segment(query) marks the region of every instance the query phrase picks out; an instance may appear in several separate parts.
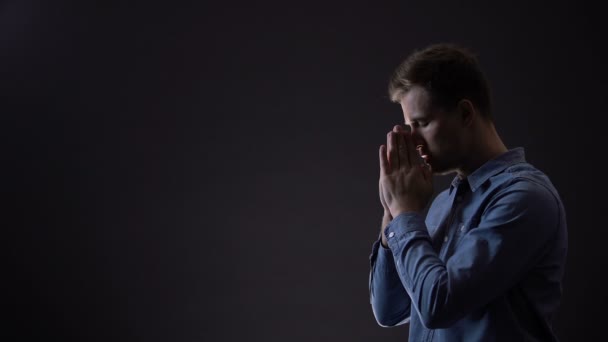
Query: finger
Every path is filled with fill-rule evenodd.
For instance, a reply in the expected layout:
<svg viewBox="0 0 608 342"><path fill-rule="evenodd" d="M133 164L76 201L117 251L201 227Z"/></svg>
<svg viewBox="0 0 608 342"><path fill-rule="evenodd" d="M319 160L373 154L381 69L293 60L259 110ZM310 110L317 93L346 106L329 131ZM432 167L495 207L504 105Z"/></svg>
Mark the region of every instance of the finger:
<svg viewBox="0 0 608 342"><path fill-rule="evenodd" d="M410 167L414 167L422 164L421 159L417 150L416 149L416 145L414 140L411 134L407 134L406 138L408 146L408 151L407 149L408 157L408 158L410 162Z"/></svg>
<svg viewBox="0 0 608 342"><path fill-rule="evenodd" d="M407 155L403 153L405 147L403 144L402 140L400 139L400 135L405 134L406 130L401 126L400 125L396 125L393 127L393 131L396 135L397 144L399 161L400 166L402 166L406 163Z"/></svg>
<svg viewBox="0 0 608 342"><path fill-rule="evenodd" d="M385 200L383 190L382 182L379 182L379 195L381 203L384 209L388 211L388 207Z"/></svg>
<svg viewBox="0 0 608 342"><path fill-rule="evenodd" d="M403 130L406 132L411 133L412 130L411 125L407 124L404 124Z"/></svg>
<svg viewBox="0 0 608 342"><path fill-rule="evenodd" d="M397 139L397 134L396 134L392 131L388 133L387 137L388 159L390 166L390 170L395 170L399 168L399 159L398 155L396 137Z"/></svg>
<svg viewBox="0 0 608 342"><path fill-rule="evenodd" d="M408 170L411 168L411 163L408 152L408 144L406 138L406 132L399 132L401 133L397 134L398 154L400 163L400 166Z"/></svg>
<svg viewBox="0 0 608 342"><path fill-rule="evenodd" d="M390 166L387 159L386 149L385 145L381 145L380 148L379 153L379 157L381 174L388 174L390 171Z"/></svg>

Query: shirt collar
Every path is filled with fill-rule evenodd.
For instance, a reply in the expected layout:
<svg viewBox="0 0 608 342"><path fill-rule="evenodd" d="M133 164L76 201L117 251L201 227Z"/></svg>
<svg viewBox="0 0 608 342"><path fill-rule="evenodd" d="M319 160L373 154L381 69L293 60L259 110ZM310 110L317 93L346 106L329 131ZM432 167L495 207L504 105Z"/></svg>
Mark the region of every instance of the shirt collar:
<svg viewBox="0 0 608 342"><path fill-rule="evenodd" d="M466 179L471 190L473 192L483 184L486 180L509 167L515 164L527 162L525 160L525 153L524 148L518 147L509 150L506 152L488 161L469 175ZM450 192L460 184L463 180L456 176L453 180L450 187Z"/></svg>

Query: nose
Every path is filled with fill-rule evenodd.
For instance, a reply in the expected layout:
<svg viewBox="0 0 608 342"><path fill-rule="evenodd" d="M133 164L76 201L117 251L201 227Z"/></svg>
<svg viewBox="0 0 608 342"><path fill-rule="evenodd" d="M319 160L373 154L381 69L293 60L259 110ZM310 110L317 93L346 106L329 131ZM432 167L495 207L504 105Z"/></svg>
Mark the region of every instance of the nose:
<svg viewBox="0 0 608 342"><path fill-rule="evenodd" d="M418 131L417 128L410 126L408 127L410 127L409 131L415 144L418 145L423 145L425 144L424 140Z"/></svg>

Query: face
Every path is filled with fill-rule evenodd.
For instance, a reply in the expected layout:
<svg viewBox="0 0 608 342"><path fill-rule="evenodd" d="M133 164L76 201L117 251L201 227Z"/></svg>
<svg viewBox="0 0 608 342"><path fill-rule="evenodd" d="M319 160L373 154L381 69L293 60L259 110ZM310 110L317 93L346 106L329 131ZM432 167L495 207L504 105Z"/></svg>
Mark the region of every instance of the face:
<svg viewBox="0 0 608 342"><path fill-rule="evenodd" d="M464 144L463 126L456 111L447 111L432 105L429 93L423 87L415 86L400 100L406 125L409 125L416 145L424 145L419 152L426 162L432 166L433 173L440 174L445 174L453 172L459 168Z"/></svg>

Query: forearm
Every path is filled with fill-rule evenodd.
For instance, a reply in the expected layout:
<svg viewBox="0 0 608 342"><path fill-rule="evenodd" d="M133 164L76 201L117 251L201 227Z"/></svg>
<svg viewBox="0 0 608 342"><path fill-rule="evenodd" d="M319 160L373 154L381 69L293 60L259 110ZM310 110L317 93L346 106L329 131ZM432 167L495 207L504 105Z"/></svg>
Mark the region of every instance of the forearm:
<svg viewBox="0 0 608 342"><path fill-rule="evenodd" d="M370 300L374 315L379 325L386 327L393 326L405 323L409 320L411 303L410 297L405 290L402 284L394 264L392 253L386 246L387 242L384 232L384 230L393 218L388 211L384 211L380 232L381 237L380 244L376 243L373 253L373 259L371 265L369 286L370 294Z"/></svg>
<svg viewBox="0 0 608 342"><path fill-rule="evenodd" d="M419 215L410 214L397 216L388 227L390 249L397 274L403 286L410 295L412 300L416 303L423 325L430 329L445 328L465 314L467 303L462 302L464 298L461 294L465 282L460 278L448 282L448 270L445 262L441 260L431 244L431 239L424 224L424 219Z"/></svg>
<svg viewBox="0 0 608 342"><path fill-rule="evenodd" d="M369 288L370 292L370 300L374 315L379 325L386 327L399 325L409 321L411 306L411 301L402 284L394 264L393 258L391 252L380 245L377 251L377 257L371 267Z"/></svg>

